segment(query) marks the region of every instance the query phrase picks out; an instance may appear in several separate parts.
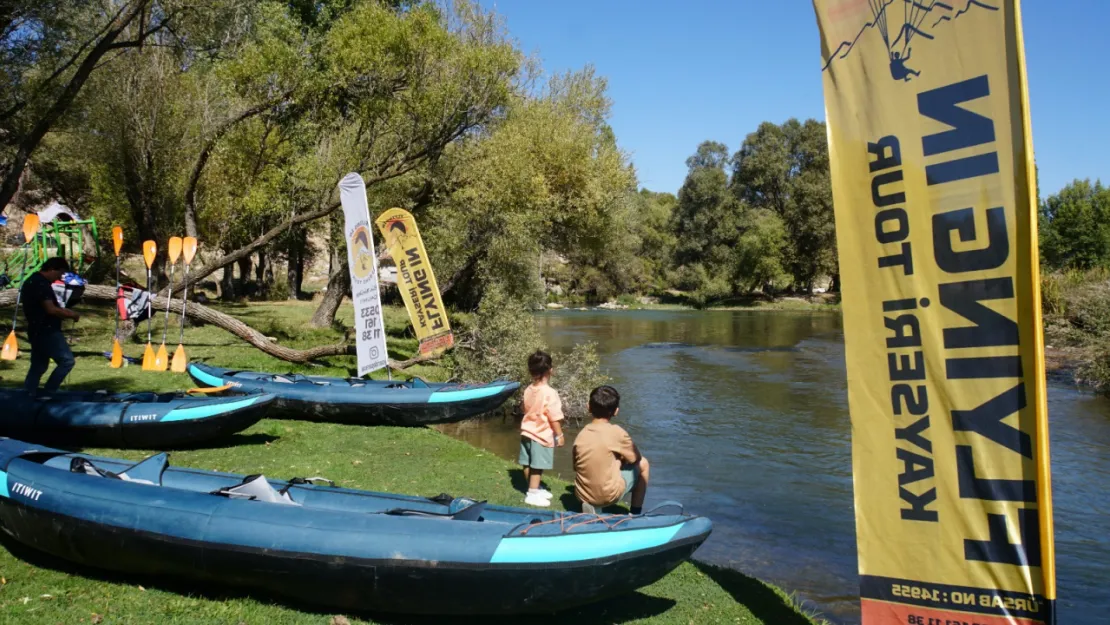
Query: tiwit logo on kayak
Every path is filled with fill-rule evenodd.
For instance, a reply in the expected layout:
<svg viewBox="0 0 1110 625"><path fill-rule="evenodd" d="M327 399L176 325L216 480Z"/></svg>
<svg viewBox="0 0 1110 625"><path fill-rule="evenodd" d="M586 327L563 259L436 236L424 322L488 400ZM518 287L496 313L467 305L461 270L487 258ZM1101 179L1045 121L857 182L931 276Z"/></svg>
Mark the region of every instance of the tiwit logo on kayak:
<svg viewBox="0 0 1110 625"><path fill-rule="evenodd" d="M35 489L16 481L11 489L11 492L37 502L43 493L41 490Z"/></svg>
<svg viewBox="0 0 1110 625"><path fill-rule="evenodd" d="M142 415L133 415L129 416L129 421L135 422L154 421L158 419L159 415L157 414L144 414Z"/></svg>
<svg viewBox="0 0 1110 625"><path fill-rule="evenodd" d="M956 20L974 10L1000 11L993 3L998 0L949 0L952 4L937 0L849 0L835 7L831 15L847 20L851 16L866 16L870 18L860 29L853 39L842 41L826 60L823 71L827 70L835 60L847 58L869 31L876 30L883 40L892 78L896 81L908 82L921 74L912 67L912 42L935 41L937 28ZM965 4L962 9L955 8L960 4Z"/></svg>

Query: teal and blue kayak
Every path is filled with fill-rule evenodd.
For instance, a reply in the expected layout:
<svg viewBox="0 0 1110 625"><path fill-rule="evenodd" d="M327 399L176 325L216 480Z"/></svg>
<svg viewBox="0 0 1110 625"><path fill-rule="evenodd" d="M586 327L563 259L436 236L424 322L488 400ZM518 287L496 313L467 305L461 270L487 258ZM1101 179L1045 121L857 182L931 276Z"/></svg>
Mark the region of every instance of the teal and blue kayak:
<svg viewBox="0 0 1110 625"><path fill-rule="evenodd" d="M275 597L347 611L440 614L448 624L467 614L552 613L651 585L688 559L712 532L710 520L685 512L679 503L661 503L640 515L592 514L507 507L444 494L433 498L341 488L322 478L267 479L263 474L241 475L172 466L164 452L138 462L76 454L0 438L0 530L12 542L80 565L126 573L134 584L148 584L166 576L223 589L255 589Z"/></svg>
<svg viewBox="0 0 1110 625"><path fill-rule="evenodd" d="M88 391L55 392L47 396L32 397L21 389L0 389L0 436L18 436L21 440L71 446L156 449L194 445L244 430L263 418L273 403L274 397L262 394L227 397L193 397L178 393L143 392L122 394Z"/></svg>
<svg viewBox="0 0 1110 625"><path fill-rule="evenodd" d="M208 387L228 386L235 392L264 393L276 396L274 416L289 418L352 424L414 426L457 421L491 411L503 404L521 386L517 382L501 380L483 384L428 383L418 378L399 380L376 380L265 373L226 369L199 363L190 363L188 373L198 384Z"/></svg>

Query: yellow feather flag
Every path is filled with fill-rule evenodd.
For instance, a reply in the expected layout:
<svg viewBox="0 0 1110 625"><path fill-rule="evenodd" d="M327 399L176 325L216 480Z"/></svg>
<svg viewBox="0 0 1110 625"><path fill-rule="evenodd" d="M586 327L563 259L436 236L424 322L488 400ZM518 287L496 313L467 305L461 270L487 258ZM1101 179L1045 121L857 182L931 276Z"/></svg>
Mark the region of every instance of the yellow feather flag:
<svg viewBox="0 0 1110 625"><path fill-rule="evenodd" d="M821 37L826 114L842 293L863 625L974 623L985 625L1046 625L1055 622L1056 589L1040 288L1035 177L1019 2L1012 0L925 1L905 0L813 0Z"/></svg>
<svg viewBox="0 0 1110 625"><path fill-rule="evenodd" d="M411 214L401 208L391 208L380 215L375 221L384 239L397 268L397 283L419 341L419 350L422 355L438 355L453 346L454 339L432 268L414 219Z"/></svg>

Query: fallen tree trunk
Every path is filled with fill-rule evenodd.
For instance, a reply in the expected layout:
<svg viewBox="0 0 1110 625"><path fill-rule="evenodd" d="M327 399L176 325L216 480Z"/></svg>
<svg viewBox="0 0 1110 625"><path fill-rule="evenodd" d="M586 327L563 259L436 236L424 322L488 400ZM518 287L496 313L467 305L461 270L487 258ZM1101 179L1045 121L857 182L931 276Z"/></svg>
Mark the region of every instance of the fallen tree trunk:
<svg viewBox="0 0 1110 625"><path fill-rule="evenodd" d="M345 342L333 345L317 347L304 350L299 350L283 346L235 318L195 302L189 302L186 309L189 318L198 320L217 326L245 341L267 354L288 362L305 363L325 357L351 354L355 354L355 346ZM84 289L83 300L101 300L114 303L116 299L115 286L89 285ZM432 360L433 358L418 355L405 361L389 360L389 368L396 370L403 370L415 364ZM16 290L11 289L0 292L0 306L14 306L16 299ZM167 304L166 297L157 296L152 299L152 309L163 314ZM181 300L175 298L170 304L170 311L180 315L182 308Z"/></svg>

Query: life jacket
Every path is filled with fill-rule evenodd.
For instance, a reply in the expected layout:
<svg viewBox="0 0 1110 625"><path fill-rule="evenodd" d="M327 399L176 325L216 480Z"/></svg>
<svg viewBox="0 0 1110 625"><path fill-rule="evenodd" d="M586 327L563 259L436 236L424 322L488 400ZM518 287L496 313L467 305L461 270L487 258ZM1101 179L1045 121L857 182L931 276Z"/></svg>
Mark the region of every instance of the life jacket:
<svg viewBox="0 0 1110 625"><path fill-rule="evenodd" d="M60 279L53 282L52 287L59 305L61 308L71 308L79 303L84 293L88 281L74 272L65 272Z"/></svg>
<svg viewBox="0 0 1110 625"><path fill-rule="evenodd" d="M117 293L117 307L121 320L131 320L137 323L147 319L148 317L148 303L153 295L148 291L136 288L130 288L121 286Z"/></svg>

